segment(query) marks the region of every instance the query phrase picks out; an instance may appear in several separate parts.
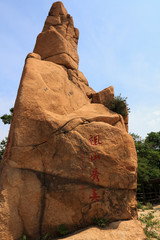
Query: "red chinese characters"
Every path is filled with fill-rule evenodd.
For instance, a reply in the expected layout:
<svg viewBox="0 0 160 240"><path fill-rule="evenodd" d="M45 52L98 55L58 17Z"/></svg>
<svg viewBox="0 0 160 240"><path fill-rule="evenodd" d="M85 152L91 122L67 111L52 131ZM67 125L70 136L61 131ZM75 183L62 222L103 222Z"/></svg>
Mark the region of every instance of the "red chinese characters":
<svg viewBox="0 0 160 240"><path fill-rule="evenodd" d="M82 151L81 158L81 172L82 180L83 182L84 174L84 170L85 162L84 161L85 157L85 153L83 152ZM82 183L81 188L82 196L82 200L84 200L84 196L85 198L84 193L84 186Z"/></svg>
<svg viewBox="0 0 160 240"><path fill-rule="evenodd" d="M98 135L92 136L94 135L90 135L89 141L90 143L90 145L95 146L101 144L103 143L100 140L100 136ZM100 173L98 171L97 167L95 167L92 172L90 178L91 178L91 182L95 182L93 181L99 182L99 177ZM100 196L97 194L96 189L95 187L93 190L92 196L91 196L88 198L92 201L91 202L95 201L99 201L100 200ZM90 161L93 162L101 158L100 157L95 151L94 154L90 156Z"/></svg>
<svg viewBox="0 0 160 240"><path fill-rule="evenodd" d="M95 179L98 183L99 181L99 177L97 176L101 173L98 172L96 166L95 169L93 171L91 176L89 177L92 179L92 183Z"/></svg>
<svg viewBox="0 0 160 240"><path fill-rule="evenodd" d="M96 190L94 187L93 191L93 195L89 197L91 200L92 203L94 200L99 201L100 200L100 196L97 195Z"/></svg>
<svg viewBox="0 0 160 240"><path fill-rule="evenodd" d="M99 176L100 176L100 172L99 172L97 167L95 165L98 160L100 160L100 155L98 154L94 151L90 157L89 156L91 163L92 161L92 166L94 166L91 173L90 178L92 183L95 183L100 181ZM94 147L97 145L102 144L101 140L99 135L92 136L94 135L90 135L89 140L90 145ZM82 182L84 181L84 177L85 163L85 152L82 152L81 155L81 172ZM91 202L95 201L99 201L101 197L98 195L97 190L96 188L93 188L93 191L91 196L89 196L89 198ZM82 196L82 200L84 200L85 196L85 188L83 182L80 189L81 189Z"/></svg>
<svg viewBox="0 0 160 240"><path fill-rule="evenodd" d="M90 140L89 138L90 144L95 146L96 145L102 144L102 142L100 142L99 135L95 135L95 136L90 135Z"/></svg>
<svg viewBox="0 0 160 240"><path fill-rule="evenodd" d="M100 159L100 156L98 154L97 156L95 152L94 151L94 155L91 156L90 159L92 162L96 160L96 159Z"/></svg>

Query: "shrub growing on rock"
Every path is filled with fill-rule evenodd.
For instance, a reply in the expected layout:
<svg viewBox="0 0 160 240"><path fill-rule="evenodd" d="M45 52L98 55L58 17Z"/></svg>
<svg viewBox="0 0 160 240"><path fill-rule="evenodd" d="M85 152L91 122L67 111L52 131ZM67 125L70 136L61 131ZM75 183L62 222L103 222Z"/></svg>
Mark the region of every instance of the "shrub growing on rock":
<svg viewBox="0 0 160 240"><path fill-rule="evenodd" d="M69 231L68 230L65 224L61 224L58 229L58 231L60 234L60 235L64 236L68 234Z"/></svg>
<svg viewBox="0 0 160 240"><path fill-rule="evenodd" d="M109 223L108 219L104 218L92 218L93 224L98 226L102 228L108 225Z"/></svg>
<svg viewBox="0 0 160 240"><path fill-rule="evenodd" d="M121 96L121 94L118 96L117 96L110 101L109 108L110 110L122 115L124 117L128 115L128 112L130 112L130 108L128 106L127 101L126 103L127 97L126 98Z"/></svg>

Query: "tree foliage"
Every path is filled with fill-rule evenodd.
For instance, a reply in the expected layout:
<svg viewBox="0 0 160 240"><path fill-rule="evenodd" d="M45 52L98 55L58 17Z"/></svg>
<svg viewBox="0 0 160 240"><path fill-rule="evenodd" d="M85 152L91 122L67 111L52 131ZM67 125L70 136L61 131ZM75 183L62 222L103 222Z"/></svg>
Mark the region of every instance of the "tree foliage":
<svg viewBox="0 0 160 240"><path fill-rule="evenodd" d="M160 131L158 132L152 132L148 134L148 137L147 135L145 142L146 140L146 143L150 144L151 148L153 149L160 150Z"/></svg>
<svg viewBox="0 0 160 240"><path fill-rule="evenodd" d="M0 162L1 162L3 155L7 142L7 138L3 139L0 143Z"/></svg>
<svg viewBox="0 0 160 240"><path fill-rule="evenodd" d="M12 117L13 113L13 108L10 109L10 114L5 114L2 116L0 118L4 124L10 124L11 122ZM7 138L3 139L0 143L0 162L1 162L5 148L7 144Z"/></svg>
<svg viewBox="0 0 160 240"><path fill-rule="evenodd" d="M141 191L142 189L142 185L143 183L147 183L150 179L160 178L160 132L152 132L146 135L148 136L143 140L139 136L135 134L131 134L135 142L136 149L138 158L138 191Z"/></svg>
<svg viewBox="0 0 160 240"><path fill-rule="evenodd" d="M13 108L10 109L10 114L5 114L2 116L0 118L3 122L5 124L10 124L11 122L12 117L13 113Z"/></svg>

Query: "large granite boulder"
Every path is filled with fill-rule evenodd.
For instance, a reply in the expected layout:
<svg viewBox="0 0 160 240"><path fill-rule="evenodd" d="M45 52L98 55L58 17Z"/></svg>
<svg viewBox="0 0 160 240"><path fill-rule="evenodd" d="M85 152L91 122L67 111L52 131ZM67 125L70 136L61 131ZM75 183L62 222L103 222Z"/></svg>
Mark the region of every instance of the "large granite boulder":
<svg viewBox="0 0 160 240"><path fill-rule="evenodd" d="M27 56L17 96L7 145L0 168L0 240L17 240L25 233L32 240L39 239L47 233L57 237L58 227L65 223L70 232L85 227L92 223L92 218L100 218L105 217L111 221L127 219L137 219L136 197L137 158L133 139L126 131L123 116L111 111L103 104L91 102L90 96L95 94L94 90L88 86L88 82L84 76L78 69L78 57L76 48L79 31L74 28L72 18L68 15L61 1L53 4L42 33L38 37L34 52Z"/></svg>

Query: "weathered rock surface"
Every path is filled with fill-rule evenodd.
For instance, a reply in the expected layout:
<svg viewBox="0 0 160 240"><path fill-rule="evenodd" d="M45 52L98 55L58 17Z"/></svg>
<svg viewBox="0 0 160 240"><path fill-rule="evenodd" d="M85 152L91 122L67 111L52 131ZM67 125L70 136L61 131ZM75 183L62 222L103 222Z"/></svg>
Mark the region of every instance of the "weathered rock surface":
<svg viewBox="0 0 160 240"><path fill-rule="evenodd" d="M57 2L52 5L52 6L50 10L49 15L46 20L42 33L38 35L36 44L34 50L34 52L39 54L42 58L43 60L50 61L55 63L60 64L70 69L78 69L79 59L77 51L77 47L79 35L79 33L78 29L74 28L74 25L72 17L68 14L65 8L61 2Z"/></svg>
<svg viewBox="0 0 160 240"><path fill-rule="evenodd" d="M93 217L99 218L106 217L111 221L137 218L136 201L136 183L137 159L133 138L127 133L122 116L111 111L102 104L92 103L88 97L96 92L89 87L86 79L82 73L73 67L71 58L68 62L72 65L67 67L66 63L56 63L49 58L49 52L54 57L54 52L59 51L57 56L63 53L56 49L65 48L66 44L70 44L77 39L75 34L69 43L67 36L71 30L77 31L67 21L68 31L64 37L53 25L61 20L68 21L70 18L61 2L53 3L48 17L54 17L45 23L44 31L39 35L35 48L37 50L27 56L16 101L7 145L1 166L0 187L1 192L0 199L0 240L16 240L24 233L32 240L38 239L47 233L56 236L58 228L61 224L65 223L70 231L91 225ZM57 38L63 40L59 42L55 43ZM72 52L73 48L68 46L68 50ZM72 56L77 54L75 49Z"/></svg>
<svg viewBox="0 0 160 240"><path fill-rule="evenodd" d="M99 103L105 105L106 107L110 107L109 106L110 101L114 98L114 90L113 86L111 86L97 93L93 93L91 96L92 100L92 103Z"/></svg>
<svg viewBox="0 0 160 240"><path fill-rule="evenodd" d="M97 103L105 105L107 107L109 107L111 100L114 99L114 90L113 86L111 86L97 93L91 93L89 96L90 99L91 97L91 102L93 103ZM128 114L127 115L123 117L125 126L127 131L128 131ZM126 105L126 111L128 112L127 107Z"/></svg>
<svg viewBox="0 0 160 240"><path fill-rule="evenodd" d="M67 240L121 240L119 239L128 240L147 240L147 238L144 233L142 228L140 222L136 220L131 220L127 221L119 221L112 223L107 227L105 229L101 229L94 227L88 229L69 237L65 238ZM58 240L60 240L63 238L58 238Z"/></svg>

